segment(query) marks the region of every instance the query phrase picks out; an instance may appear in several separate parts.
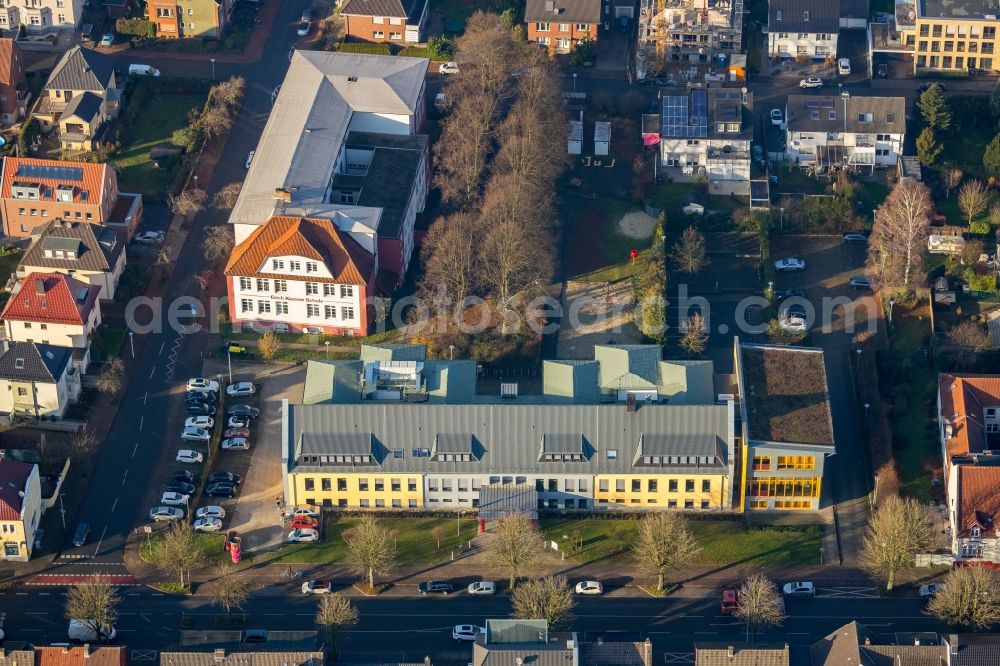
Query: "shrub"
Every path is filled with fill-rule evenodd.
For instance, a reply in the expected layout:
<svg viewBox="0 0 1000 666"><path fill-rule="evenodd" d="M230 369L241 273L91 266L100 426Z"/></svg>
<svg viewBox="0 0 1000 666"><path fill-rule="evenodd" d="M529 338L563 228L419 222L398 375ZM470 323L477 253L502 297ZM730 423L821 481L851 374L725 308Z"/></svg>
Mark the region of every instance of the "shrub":
<svg viewBox="0 0 1000 666"><path fill-rule="evenodd" d="M338 45L337 50L342 52L375 55L392 55L391 49L389 43L363 43L343 42Z"/></svg>
<svg viewBox="0 0 1000 666"><path fill-rule="evenodd" d="M996 275L992 273L980 274L971 266L965 269L963 276L971 291L983 293L995 293L997 290L997 280Z"/></svg>
<svg viewBox="0 0 1000 666"><path fill-rule="evenodd" d="M454 50L454 40L443 36L439 37L435 36L427 39L427 46L426 50L431 54L431 58L437 60L449 60L453 56Z"/></svg>
<svg viewBox="0 0 1000 666"><path fill-rule="evenodd" d="M130 35L142 38L150 39L156 37L155 25L151 22L143 18L120 18L116 20L115 28L118 33L125 35Z"/></svg>
<svg viewBox="0 0 1000 666"><path fill-rule="evenodd" d="M972 221L969 226L969 230L971 234L982 235L988 234L990 230L990 225L989 220L981 219Z"/></svg>

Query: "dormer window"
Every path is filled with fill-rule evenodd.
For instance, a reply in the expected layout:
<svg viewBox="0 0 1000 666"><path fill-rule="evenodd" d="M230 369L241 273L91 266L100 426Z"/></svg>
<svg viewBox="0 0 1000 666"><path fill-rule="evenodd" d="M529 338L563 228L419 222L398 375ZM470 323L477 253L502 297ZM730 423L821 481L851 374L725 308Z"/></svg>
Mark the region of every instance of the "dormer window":
<svg viewBox="0 0 1000 666"><path fill-rule="evenodd" d="M981 528L977 526L975 526L970 529L970 536L973 538L979 538L981 535Z"/></svg>
<svg viewBox="0 0 1000 666"><path fill-rule="evenodd" d="M777 10L776 13L776 20L778 21L782 20L782 14L781 10Z"/></svg>
<svg viewBox="0 0 1000 666"><path fill-rule="evenodd" d="M295 272L301 271L301 262L297 261L290 261L289 266L290 271Z"/></svg>
<svg viewBox="0 0 1000 666"><path fill-rule="evenodd" d="M275 259L276 260L272 260L272 270L284 270L284 261Z"/></svg>
<svg viewBox="0 0 1000 666"><path fill-rule="evenodd" d="M809 19L809 11L804 11L803 14L803 19L804 21L808 21Z"/></svg>

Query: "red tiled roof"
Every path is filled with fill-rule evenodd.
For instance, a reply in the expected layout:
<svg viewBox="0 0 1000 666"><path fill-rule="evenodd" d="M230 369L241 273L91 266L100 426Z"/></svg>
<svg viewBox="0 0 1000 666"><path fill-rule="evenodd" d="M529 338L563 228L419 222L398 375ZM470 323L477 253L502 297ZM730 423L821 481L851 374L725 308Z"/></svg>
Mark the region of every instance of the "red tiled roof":
<svg viewBox="0 0 1000 666"><path fill-rule="evenodd" d="M89 285L72 277L59 273L32 273L21 280L21 289L12 294L0 315L0 319L74 325L84 325L99 298L100 286ZM39 281L43 287L39 289ZM82 298L76 297L82 294Z"/></svg>
<svg viewBox="0 0 1000 666"><path fill-rule="evenodd" d="M235 247L225 270L225 275L240 276L255 276L285 279L302 279L311 281L366 285L374 264L374 256L347 234L340 232L332 221L319 219L273 216L239 245ZM257 272L268 257L300 256L317 260L325 264L333 279L312 276L298 276Z"/></svg>
<svg viewBox="0 0 1000 666"><path fill-rule="evenodd" d="M2 180L0 184L0 197L11 198L11 184L15 181L19 166L47 166L63 168L79 168L83 170L81 181L69 181L56 178L21 177L20 180L39 183L47 186L53 190L51 198L42 199L46 201L55 202L54 188L59 185L74 185L74 203L100 204L104 196L105 178L113 173L108 174L107 164L27 158L7 157L3 159ZM80 194L85 190L88 194L87 200L83 201Z"/></svg>
<svg viewBox="0 0 1000 666"><path fill-rule="evenodd" d="M127 663L125 647L117 646L89 646L67 647L35 646L35 666L88 666L123 666Z"/></svg>
<svg viewBox="0 0 1000 666"><path fill-rule="evenodd" d="M951 422L953 435L946 441L947 458L944 463L948 468L952 457L972 453L980 453L985 449L986 435L982 420L984 405L1000 405L1000 375L950 374L939 374L939 396L941 407L941 417Z"/></svg>
<svg viewBox="0 0 1000 666"><path fill-rule="evenodd" d="M2 458L0 462L0 520L13 521L20 520L23 500L19 493L25 490L27 481L35 465Z"/></svg>
<svg viewBox="0 0 1000 666"><path fill-rule="evenodd" d="M969 529L975 525L979 526L983 537L996 537L996 523L1000 521L1000 467L992 466L960 465L955 468L957 473L958 513L957 519L958 537L968 536Z"/></svg>

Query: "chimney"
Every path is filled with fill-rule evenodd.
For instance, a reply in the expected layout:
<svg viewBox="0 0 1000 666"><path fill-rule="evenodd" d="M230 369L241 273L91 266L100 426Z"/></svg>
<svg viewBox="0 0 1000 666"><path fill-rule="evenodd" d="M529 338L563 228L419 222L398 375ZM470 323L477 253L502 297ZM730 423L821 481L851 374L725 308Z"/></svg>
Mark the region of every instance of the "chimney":
<svg viewBox="0 0 1000 666"><path fill-rule="evenodd" d="M870 637L867 636L866 635L864 644L867 646L871 646L871 642Z"/></svg>
<svg viewBox="0 0 1000 666"><path fill-rule="evenodd" d="M545 7L546 12L555 14L555 0L546 0Z"/></svg>
<svg viewBox="0 0 1000 666"><path fill-rule="evenodd" d="M83 649L84 657L85 659L89 659L91 657L92 653L91 645L88 643L83 645Z"/></svg>
<svg viewBox="0 0 1000 666"><path fill-rule="evenodd" d="M431 666L431 660L429 656L425 656L423 661L424 661L425 666Z"/></svg>
<svg viewBox="0 0 1000 666"><path fill-rule="evenodd" d="M225 649L215 649L213 653L215 662L220 663L224 662L226 657L226 653Z"/></svg>
<svg viewBox="0 0 1000 666"><path fill-rule="evenodd" d="M959 647L958 642L958 638L957 634L949 634L947 640L949 647L949 654L953 656L957 656Z"/></svg>
<svg viewBox="0 0 1000 666"><path fill-rule="evenodd" d="M35 281L36 293L43 296L46 292L44 279L36 279Z"/></svg>
<svg viewBox="0 0 1000 666"><path fill-rule="evenodd" d="M629 393L626 399L626 411L629 413L633 413L637 411L637 403L635 394Z"/></svg>
<svg viewBox="0 0 1000 666"><path fill-rule="evenodd" d="M727 657L730 659L734 658L734 646L730 644L730 645L727 646Z"/></svg>
<svg viewBox="0 0 1000 666"><path fill-rule="evenodd" d="M69 644L65 644L62 649L62 653L64 654L68 654L70 649Z"/></svg>

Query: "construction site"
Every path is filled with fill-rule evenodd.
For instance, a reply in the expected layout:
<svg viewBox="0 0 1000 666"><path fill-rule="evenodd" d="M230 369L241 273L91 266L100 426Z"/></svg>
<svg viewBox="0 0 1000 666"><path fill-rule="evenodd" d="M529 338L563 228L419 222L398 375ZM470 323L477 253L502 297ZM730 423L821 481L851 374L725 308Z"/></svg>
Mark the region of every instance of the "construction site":
<svg viewBox="0 0 1000 666"><path fill-rule="evenodd" d="M729 65L727 56L742 52L743 0L641 0L637 44L637 67L645 69L650 76L656 76L672 63L715 64L722 70Z"/></svg>

